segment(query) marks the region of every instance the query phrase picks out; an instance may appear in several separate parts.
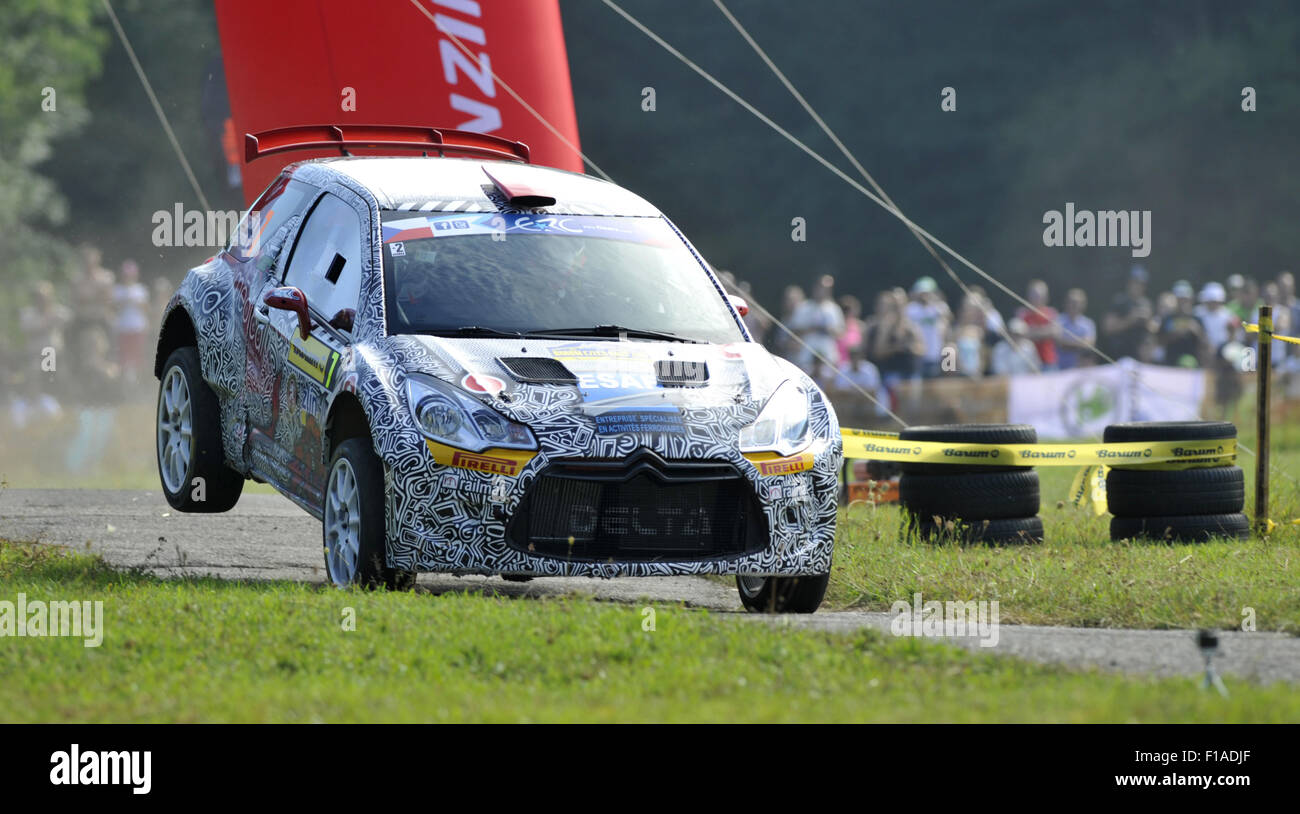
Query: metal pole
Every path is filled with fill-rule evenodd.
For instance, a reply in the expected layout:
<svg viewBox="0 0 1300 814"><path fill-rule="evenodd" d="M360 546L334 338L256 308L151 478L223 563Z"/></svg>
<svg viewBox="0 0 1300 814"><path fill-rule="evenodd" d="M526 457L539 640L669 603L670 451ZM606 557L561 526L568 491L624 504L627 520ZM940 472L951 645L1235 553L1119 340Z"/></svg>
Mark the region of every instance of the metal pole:
<svg viewBox="0 0 1300 814"><path fill-rule="evenodd" d="M1271 347L1273 326L1271 305L1263 305L1260 309L1258 338L1257 371L1257 441L1255 499L1255 524L1256 534L1262 536L1268 533L1269 477L1269 417L1271 370Z"/></svg>

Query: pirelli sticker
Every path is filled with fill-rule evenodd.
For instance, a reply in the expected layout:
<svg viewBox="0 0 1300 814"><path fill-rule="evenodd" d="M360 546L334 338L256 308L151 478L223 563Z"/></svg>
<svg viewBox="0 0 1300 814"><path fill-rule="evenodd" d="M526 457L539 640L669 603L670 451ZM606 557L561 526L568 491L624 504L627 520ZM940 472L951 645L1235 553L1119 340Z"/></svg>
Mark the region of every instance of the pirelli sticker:
<svg viewBox="0 0 1300 814"><path fill-rule="evenodd" d="M776 453L752 453L744 456L757 467L761 476L768 477L792 474L806 471L812 468L814 463L814 456L810 451L790 456L782 456Z"/></svg>
<svg viewBox="0 0 1300 814"><path fill-rule="evenodd" d="M538 453L530 450L518 450L493 448L480 453L463 450L426 439L426 443L431 454L438 464L490 474L516 477L522 469Z"/></svg>
<svg viewBox="0 0 1300 814"><path fill-rule="evenodd" d="M309 336L304 340L301 336L299 330L295 329L289 345L289 364L302 371L313 380L327 389L331 387L339 365L340 354L314 336Z"/></svg>

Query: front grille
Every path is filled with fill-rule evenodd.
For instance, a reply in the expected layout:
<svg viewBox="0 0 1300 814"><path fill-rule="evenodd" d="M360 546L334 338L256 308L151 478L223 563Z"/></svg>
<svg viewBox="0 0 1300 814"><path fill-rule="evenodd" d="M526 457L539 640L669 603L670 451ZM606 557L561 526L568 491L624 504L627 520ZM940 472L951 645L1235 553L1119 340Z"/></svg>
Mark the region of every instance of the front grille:
<svg viewBox="0 0 1300 814"><path fill-rule="evenodd" d="M570 385L577 384L576 376L562 363L556 359L540 357L507 357L497 359L500 363L515 380L524 383Z"/></svg>
<svg viewBox="0 0 1300 814"><path fill-rule="evenodd" d="M751 487L735 468L724 462L665 462L648 449L626 460L554 462L540 474L510 524L506 537L513 548L535 554L570 560L650 561L732 557L763 549L768 543L767 523Z"/></svg>

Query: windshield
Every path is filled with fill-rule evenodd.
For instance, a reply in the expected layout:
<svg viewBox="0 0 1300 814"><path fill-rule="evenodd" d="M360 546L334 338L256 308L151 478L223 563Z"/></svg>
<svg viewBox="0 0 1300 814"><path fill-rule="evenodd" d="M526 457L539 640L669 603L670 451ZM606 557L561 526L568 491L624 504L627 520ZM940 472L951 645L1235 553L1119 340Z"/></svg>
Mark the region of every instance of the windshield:
<svg viewBox="0 0 1300 814"><path fill-rule="evenodd" d="M425 215L389 211L383 215L384 269L389 333L458 333L463 335L578 330L617 326L636 332L655 332L693 340L721 343L739 341L743 338L734 318L703 267L672 227L662 218L507 214L447 214Z"/></svg>

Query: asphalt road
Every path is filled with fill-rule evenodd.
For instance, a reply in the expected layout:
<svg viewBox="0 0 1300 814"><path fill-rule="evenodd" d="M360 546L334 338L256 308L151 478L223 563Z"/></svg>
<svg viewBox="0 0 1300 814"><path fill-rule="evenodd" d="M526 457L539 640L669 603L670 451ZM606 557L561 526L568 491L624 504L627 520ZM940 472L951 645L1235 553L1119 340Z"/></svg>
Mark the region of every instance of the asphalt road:
<svg viewBox="0 0 1300 814"><path fill-rule="evenodd" d="M324 582L319 523L278 495L246 494L232 512L213 516L175 513L157 491L33 490L0 491L0 537L89 549L119 567L142 567L161 575L204 574L231 579ZM772 617L744 614L734 588L707 579L690 577L599 580L583 578L543 578L520 584L493 578L425 575L420 576L419 587L433 594L469 591L524 598L575 593L618 602L670 602L735 614L738 621L844 632L867 627L889 631L892 616L886 613L849 611ZM982 648L977 637L945 637L945 641L975 650L1064 665L1161 676L1195 676L1204 669L1191 631L1151 631L1053 627L1001 624L995 647ZM1221 634L1221 653L1215 663L1224 674L1261 680L1300 682L1300 638L1278 634L1230 632Z"/></svg>

